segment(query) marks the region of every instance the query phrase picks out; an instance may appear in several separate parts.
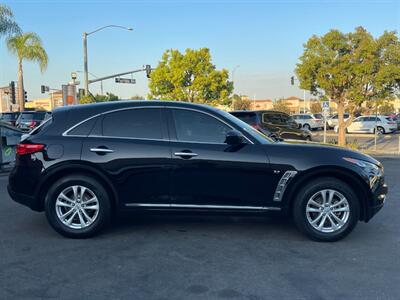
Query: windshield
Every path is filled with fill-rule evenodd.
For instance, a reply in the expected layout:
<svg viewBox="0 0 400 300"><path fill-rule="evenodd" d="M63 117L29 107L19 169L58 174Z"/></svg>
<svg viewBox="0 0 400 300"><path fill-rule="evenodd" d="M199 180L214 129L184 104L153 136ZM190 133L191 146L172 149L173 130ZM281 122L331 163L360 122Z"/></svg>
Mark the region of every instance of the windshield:
<svg viewBox="0 0 400 300"><path fill-rule="evenodd" d="M274 141L251 126L243 121L235 117L229 113L221 110L219 112L223 114L226 118L237 125L253 137L258 141L263 144L269 143L273 143Z"/></svg>

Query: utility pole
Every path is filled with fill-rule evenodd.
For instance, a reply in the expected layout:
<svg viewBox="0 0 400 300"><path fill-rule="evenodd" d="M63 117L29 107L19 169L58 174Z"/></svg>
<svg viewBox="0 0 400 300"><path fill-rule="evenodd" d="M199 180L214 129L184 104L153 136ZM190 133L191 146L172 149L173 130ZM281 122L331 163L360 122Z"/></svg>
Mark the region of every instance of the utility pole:
<svg viewBox="0 0 400 300"><path fill-rule="evenodd" d="M88 60L87 41L87 37L90 35L109 27L120 28L130 31L134 30L132 28L118 25L106 25L88 33L86 32L83 33L83 37L84 65L84 85L85 95L89 95L89 82L90 84L88 77L89 72L88 69Z"/></svg>
<svg viewBox="0 0 400 300"><path fill-rule="evenodd" d="M85 95L88 95L89 89L88 69L87 50L87 35L88 35L85 31L83 34L83 42L84 60L84 85Z"/></svg>

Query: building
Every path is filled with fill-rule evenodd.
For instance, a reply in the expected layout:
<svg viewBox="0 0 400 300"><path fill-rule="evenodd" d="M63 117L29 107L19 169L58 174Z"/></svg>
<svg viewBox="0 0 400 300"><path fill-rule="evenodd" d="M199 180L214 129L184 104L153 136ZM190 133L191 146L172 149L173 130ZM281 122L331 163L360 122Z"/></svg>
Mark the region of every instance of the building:
<svg viewBox="0 0 400 300"><path fill-rule="evenodd" d="M60 91L54 91L49 94L50 97L33 99L25 103L25 108L31 110L43 110L50 111L54 109L63 105L62 92Z"/></svg>
<svg viewBox="0 0 400 300"><path fill-rule="evenodd" d="M266 100L249 100L250 102L250 110L269 110L273 109L273 101L268 99L264 99Z"/></svg>

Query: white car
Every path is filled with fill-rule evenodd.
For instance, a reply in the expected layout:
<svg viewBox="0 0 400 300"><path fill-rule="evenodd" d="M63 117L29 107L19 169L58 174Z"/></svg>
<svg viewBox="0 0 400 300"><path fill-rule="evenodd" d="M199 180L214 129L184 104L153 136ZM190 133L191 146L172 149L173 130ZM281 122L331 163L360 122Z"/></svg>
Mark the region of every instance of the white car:
<svg viewBox="0 0 400 300"><path fill-rule="evenodd" d="M333 128L338 125L338 115L336 114L331 117L327 119L327 127L332 128ZM344 113L344 118L345 122L350 116L349 113Z"/></svg>
<svg viewBox="0 0 400 300"><path fill-rule="evenodd" d="M296 115L292 115L293 119L298 123L300 128L302 128L310 130L316 129L320 129L324 127L322 118L316 118L318 117L312 114L294 114Z"/></svg>
<svg viewBox="0 0 400 300"><path fill-rule="evenodd" d="M389 117L380 115L376 116L373 115L369 116L361 116L353 120L349 127L346 129L348 133L375 133L375 125L377 129L377 133L382 134L389 133L393 132L397 130L397 124L394 120ZM338 132L338 126L335 126L335 132Z"/></svg>

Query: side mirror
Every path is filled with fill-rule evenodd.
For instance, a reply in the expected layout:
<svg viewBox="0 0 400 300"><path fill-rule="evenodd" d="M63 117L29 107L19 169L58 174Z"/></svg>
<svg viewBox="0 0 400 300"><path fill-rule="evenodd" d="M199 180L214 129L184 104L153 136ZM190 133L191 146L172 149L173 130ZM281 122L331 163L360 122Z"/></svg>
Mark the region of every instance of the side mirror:
<svg viewBox="0 0 400 300"><path fill-rule="evenodd" d="M245 142L245 140L243 136L240 132L235 130L230 130L232 131L227 132L226 136L225 143L229 145L237 145L244 144Z"/></svg>

